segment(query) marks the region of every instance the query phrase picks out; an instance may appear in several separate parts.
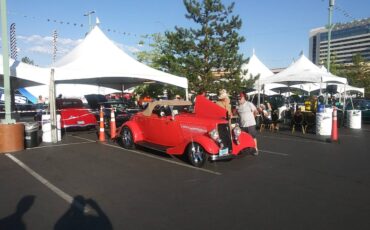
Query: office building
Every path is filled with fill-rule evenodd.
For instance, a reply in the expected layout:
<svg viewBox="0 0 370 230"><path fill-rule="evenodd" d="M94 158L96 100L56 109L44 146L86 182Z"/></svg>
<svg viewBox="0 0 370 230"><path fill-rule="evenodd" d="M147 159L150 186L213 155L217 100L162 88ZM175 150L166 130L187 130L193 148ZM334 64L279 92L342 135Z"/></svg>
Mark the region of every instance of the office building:
<svg viewBox="0 0 370 230"><path fill-rule="evenodd" d="M357 20L347 23L343 23L335 24L332 30L331 36L330 49L331 55L335 56L335 63L340 64L352 64L352 57L357 54L361 54L364 59L370 61L370 18ZM310 31L309 40L309 59L314 63L318 65L326 63L328 47L328 29L322 27L313 29Z"/></svg>

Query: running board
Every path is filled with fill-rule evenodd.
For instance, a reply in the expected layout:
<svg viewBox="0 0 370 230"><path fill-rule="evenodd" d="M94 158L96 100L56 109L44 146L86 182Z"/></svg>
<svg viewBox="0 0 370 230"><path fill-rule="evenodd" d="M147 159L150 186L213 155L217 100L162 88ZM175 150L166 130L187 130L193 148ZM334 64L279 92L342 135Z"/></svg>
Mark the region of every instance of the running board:
<svg viewBox="0 0 370 230"><path fill-rule="evenodd" d="M170 147L164 146L148 142L144 141L140 141L135 144L142 146L146 148L155 150L163 152L166 152L167 150L168 149L172 147Z"/></svg>

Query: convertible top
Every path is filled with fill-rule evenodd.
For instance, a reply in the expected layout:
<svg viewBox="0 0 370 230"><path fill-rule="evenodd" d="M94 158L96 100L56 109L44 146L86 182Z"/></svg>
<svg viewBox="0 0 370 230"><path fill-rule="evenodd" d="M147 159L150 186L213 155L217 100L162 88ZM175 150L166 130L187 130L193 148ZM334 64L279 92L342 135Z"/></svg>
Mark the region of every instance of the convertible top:
<svg viewBox="0 0 370 230"><path fill-rule="evenodd" d="M175 100L163 100L159 101L149 102L147 108L143 111L143 115L148 116L150 116L151 115L153 110L157 105L164 106L190 106L193 104L189 101Z"/></svg>

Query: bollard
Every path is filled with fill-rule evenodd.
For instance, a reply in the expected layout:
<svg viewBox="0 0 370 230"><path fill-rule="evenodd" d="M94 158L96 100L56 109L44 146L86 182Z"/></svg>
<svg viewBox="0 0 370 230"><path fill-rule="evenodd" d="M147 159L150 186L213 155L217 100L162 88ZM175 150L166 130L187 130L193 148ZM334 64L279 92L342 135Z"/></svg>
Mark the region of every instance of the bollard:
<svg viewBox="0 0 370 230"><path fill-rule="evenodd" d="M114 139L116 136L116 128L115 115L113 107L111 110L110 128L110 131L111 139Z"/></svg>
<svg viewBox="0 0 370 230"><path fill-rule="evenodd" d="M104 142L105 142L105 138L104 123L104 117L103 106L101 106L100 109L100 122L99 137L99 141Z"/></svg>
<svg viewBox="0 0 370 230"><path fill-rule="evenodd" d="M336 142L338 141L338 137L337 120L337 110L335 106L334 105L333 110L332 125L331 140L332 142Z"/></svg>

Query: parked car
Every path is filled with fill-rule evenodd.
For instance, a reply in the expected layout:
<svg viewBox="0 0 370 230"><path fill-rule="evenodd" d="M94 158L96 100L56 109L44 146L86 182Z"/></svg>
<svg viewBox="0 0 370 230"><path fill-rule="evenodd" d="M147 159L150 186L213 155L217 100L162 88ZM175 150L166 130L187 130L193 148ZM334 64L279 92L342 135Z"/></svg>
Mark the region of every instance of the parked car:
<svg viewBox="0 0 370 230"><path fill-rule="evenodd" d="M67 98L59 99L60 98L56 99L56 103L57 111L60 113L61 117L61 128L95 128L97 123L97 121L94 114L90 112L90 110L84 107L82 101L83 100L77 99L65 99Z"/></svg>
<svg viewBox="0 0 370 230"><path fill-rule="evenodd" d="M66 98L56 98L56 105L57 113L61 115L61 129L88 129L95 128L97 124L97 121L94 114L87 108L84 107L82 100L78 99ZM48 110L48 105L44 104L36 104L37 112L34 116L34 120L41 123L43 114L46 114Z"/></svg>
<svg viewBox="0 0 370 230"><path fill-rule="evenodd" d="M85 95L85 97L88 102L89 106L92 110L95 116L98 121L100 118L100 106L103 106L104 110L104 118L105 126L109 128L110 117L111 119L111 114L112 108L115 115L116 127L122 126L121 125L130 119L132 115L142 110L136 106L134 102L125 98L112 100L107 100L104 95L96 94L91 94L89 95Z"/></svg>
<svg viewBox="0 0 370 230"><path fill-rule="evenodd" d="M249 134L242 132L239 126L235 125L231 126L226 118L226 110L207 99L203 96L197 96L193 112L192 108L192 103L188 101L174 100L150 102L145 110L132 116L130 120L117 129L117 141L125 148L133 148L138 145L162 151L168 154L179 155L186 155L190 163L197 167L202 167L207 160L213 160L231 159L241 154L252 153L256 153L254 140Z"/></svg>

